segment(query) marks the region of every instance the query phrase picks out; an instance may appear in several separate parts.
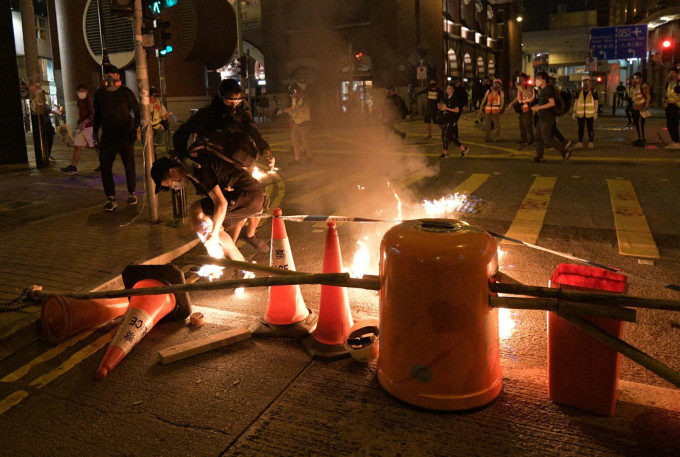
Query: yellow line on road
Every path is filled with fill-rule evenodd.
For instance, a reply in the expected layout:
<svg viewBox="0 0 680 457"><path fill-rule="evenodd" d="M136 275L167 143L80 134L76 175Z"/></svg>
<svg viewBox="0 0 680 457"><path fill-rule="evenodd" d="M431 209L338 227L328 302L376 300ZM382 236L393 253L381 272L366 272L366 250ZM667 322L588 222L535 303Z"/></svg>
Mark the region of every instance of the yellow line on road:
<svg viewBox="0 0 680 457"><path fill-rule="evenodd" d="M326 171L324 170L314 170L289 178L286 179L287 182L296 182L303 181L310 178L317 176L324 173Z"/></svg>
<svg viewBox="0 0 680 457"><path fill-rule="evenodd" d="M470 195L478 189L490 176L490 174L473 174L453 190L454 193L462 193L468 195Z"/></svg>
<svg viewBox="0 0 680 457"><path fill-rule="evenodd" d="M8 410L19 403L25 398L29 395L26 391L21 390L15 392L11 394L0 402L0 415L4 414Z"/></svg>
<svg viewBox="0 0 680 457"><path fill-rule="evenodd" d="M646 218L642 210L631 182L626 180L608 179L607 183L609 190L619 247L619 253L623 255L652 258L659 258L659 252L651 232Z"/></svg>
<svg viewBox="0 0 680 457"><path fill-rule="evenodd" d="M92 329L78 334L56 346L50 349L38 357L1 379L0 382L14 382L20 379L28 373L32 367L44 362L48 361L55 357L71 346L92 334L96 330Z"/></svg>
<svg viewBox="0 0 680 457"><path fill-rule="evenodd" d="M537 177L525 197L520 206L506 235L511 238L515 238L528 243L535 244L541 231L552 193L556 183L557 177Z"/></svg>
<svg viewBox="0 0 680 457"><path fill-rule="evenodd" d="M30 387L41 388L68 371L74 367L79 363L95 353L111 341L118 327L115 327L107 333L71 356L69 359L64 362L58 367L46 374L37 378L32 382L30 383Z"/></svg>
<svg viewBox="0 0 680 457"><path fill-rule="evenodd" d="M286 187L285 188L285 183L282 179L276 183L277 187L277 192L275 198L271 201L270 205L271 209L280 207L283 197L284 199Z"/></svg>
<svg viewBox="0 0 680 457"><path fill-rule="evenodd" d="M362 171L346 177L342 179L338 179L327 185L316 189L312 192L302 195L291 200L289 203L300 203L318 199L331 193L349 184L357 182L369 174L369 171L363 170Z"/></svg>

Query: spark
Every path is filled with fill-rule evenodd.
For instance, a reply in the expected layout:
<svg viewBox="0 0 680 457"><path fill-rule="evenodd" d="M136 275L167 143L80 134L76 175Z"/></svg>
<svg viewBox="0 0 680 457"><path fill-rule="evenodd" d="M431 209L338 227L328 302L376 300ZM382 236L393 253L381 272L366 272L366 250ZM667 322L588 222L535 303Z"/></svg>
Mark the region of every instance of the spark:
<svg viewBox="0 0 680 457"><path fill-rule="evenodd" d="M238 297L241 297L245 295L245 288L241 287L242 288L236 288L234 291L234 295ZM255 273L246 271L244 276L243 279L249 279L254 278L254 274Z"/></svg>

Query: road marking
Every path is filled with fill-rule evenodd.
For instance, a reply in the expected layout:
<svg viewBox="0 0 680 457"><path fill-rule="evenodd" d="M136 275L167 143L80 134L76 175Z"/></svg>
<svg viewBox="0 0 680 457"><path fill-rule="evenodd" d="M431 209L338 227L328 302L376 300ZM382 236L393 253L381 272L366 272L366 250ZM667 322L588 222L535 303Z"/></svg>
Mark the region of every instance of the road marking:
<svg viewBox="0 0 680 457"><path fill-rule="evenodd" d="M118 327L115 327L92 343L86 346L74 354L67 360L65 361L58 367L46 374L37 378L29 384L32 387L39 389L50 383L50 382L67 372L79 363L95 353L111 341Z"/></svg>
<svg viewBox="0 0 680 457"><path fill-rule="evenodd" d="M286 179L287 182L294 182L303 181L310 178L324 173L326 171L324 170L313 170L315 171L311 171Z"/></svg>
<svg viewBox="0 0 680 457"><path fill-rule="evenodd" d="M0 379L0 382L14 382L20 379L28 373L32 367L44 362L48 361L55 357L71 346L92 334L96 330L92 329L78 334L47 351L13 372Z"/></svg>
<svg viewBox="0 0 680 457"><path fill-rule="evenodd" d="M623 255L652 258L660 258L658 249L645 216L637 198L635 191L631 182L627 180L607 179L619 247L619 253Z"/></svg>
<svg viewBox="0 0 680 457"><path fill-rule="evenodd" d="M363 170L354 174L341 179L336 180L330 184L318 188L313 191L292 199L287 203L300 203L304 202L307 203L312 200L315 200L327 195L348 184L353 183L367 176L369 172L365 170Z"/></svg>
<svg viewBox="0 0 680 457"><path fill-rule="evenodd" d="M21 390L15 392L11 394L0 402L0 415L4 414L8 410L19 403L25 398L29 395L26 391Z"/></svg>
<svg viewBox="0 0 680 457"><path fill-rule="evenodd" d="M550 200L556 183L557 177L536 177L536 178L521 204L506 235L508 237L518 239L528 243L535 244L541 231ZM508 242L504 240L503 243L507 244Z"/></svg>
<svg viewBox="0 0 680 457"><path fill-rule="evenodd" d="M452 193L462 193L468 195L470 195L478 189L490 176L489 174L473 174L454 189Z"/></svg>

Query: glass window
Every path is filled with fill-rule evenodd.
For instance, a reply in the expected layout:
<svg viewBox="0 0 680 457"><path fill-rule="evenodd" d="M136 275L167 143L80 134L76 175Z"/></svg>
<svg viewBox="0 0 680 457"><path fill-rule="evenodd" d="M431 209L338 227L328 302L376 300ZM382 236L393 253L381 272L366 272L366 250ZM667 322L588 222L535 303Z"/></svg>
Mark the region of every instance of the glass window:
<svg viewBox="0 0 680 457"><path fill-rule="evenodd" d="M360 24L364 24L369 22L369 4L368 0L336 0L333 21L334 25L339 26L353 25Z"/></svg>
<svg viewBox="0 0 680 457"><path fill-rule="evenodd" d="M42 39L46 40L48 37L48 25L47 18L43 17L37 16L35 17L36 25L36 35L38 39Z"/></svg>

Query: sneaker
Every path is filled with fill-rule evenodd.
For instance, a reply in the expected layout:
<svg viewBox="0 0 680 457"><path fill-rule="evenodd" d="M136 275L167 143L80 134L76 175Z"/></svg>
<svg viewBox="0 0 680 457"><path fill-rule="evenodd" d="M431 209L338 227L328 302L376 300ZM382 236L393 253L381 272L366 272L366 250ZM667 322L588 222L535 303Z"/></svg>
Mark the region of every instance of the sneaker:
<svg viewBox="0 0 680 457"><path fill-rule="evenodd" d="M461 149L460 155L461 153L461 157L465 157L469 152L469 147L465 147L462 151Z"/></svg>
<svg viewBox="0 0 680 457"><path fill-rule="evenodd" d="M533 158L533 161L537 163L545 162L545 161L544 157L541 157L537 156Z"/></svg>
<svg viewBox="0 0 680 457"><path fill-rule="evenodd" d="M578 142L574 147L575 148L583 148L583 144L582 142Z"/></svg>
<svg viewBox="0 0 680 457"><path fill-rule="evenodd" d="M98 166L98 167L94 169L94 172L101 172L101 166Z"/></svg>
<svg viewBox="0 0 680 457"><path fill-rule="evenodd" d="M594 147L594 146L593 142L589 142L588 144L588 148L591 149L595 148Z"/></svg>
<svg viewBox="0 0 680 457"><path fill-rule="evenodd" d="M127 205L132 206L137 205L138 201L137 197L135 193L130 193L127 200Z"/></svg>
<svg viewBox="0 0 680 457"><path fill-rule="evenodd" d="M674 142L665 147L666 149L670 149L675 150L680 149L680 143Z"/></svg>
<svg viewBox="0 0 680 457"><path fill-rule="evenodd" d="M65 173L74 175L77 174L77 169L75 166L71 165L68 166L63 168L61 168L61 171Z"/></svg>
<svg viewBox="0 0 680 457"><path fill-rule="evenodd" d="M262 252L268 252L269 250L269 246L264 240L260 239L257 235L254 235L251 237L244 236L243 239L250 244Z"/></svg>
<svg viewBox="0 0 680 457"><path fill-rule="evenodd" d="M446 159L450 158L450 155L447 153L443 153L438 157L441 159Z"/></svg>
<svg viewBox="0 0 680 457"><path fill-rule="evenodd" d="M114 211L117 207L117 202L116 204L115 198L108 198L106 203L103 208L105 212L110 212Z"/></svg>
<svg viewBox="0 0 680 457"><path fill-rule="evenodd" d="M54 157L50 156L49 156L48 160L50 161L48 162L56 162L56 159Z"/></svg>
<svg viewBox="0 0 680 457"><path fill-rule="evenodd" d="M571 152L568 150L566 150L563 155L563 161L568 161L571 155Z"/></svg>

